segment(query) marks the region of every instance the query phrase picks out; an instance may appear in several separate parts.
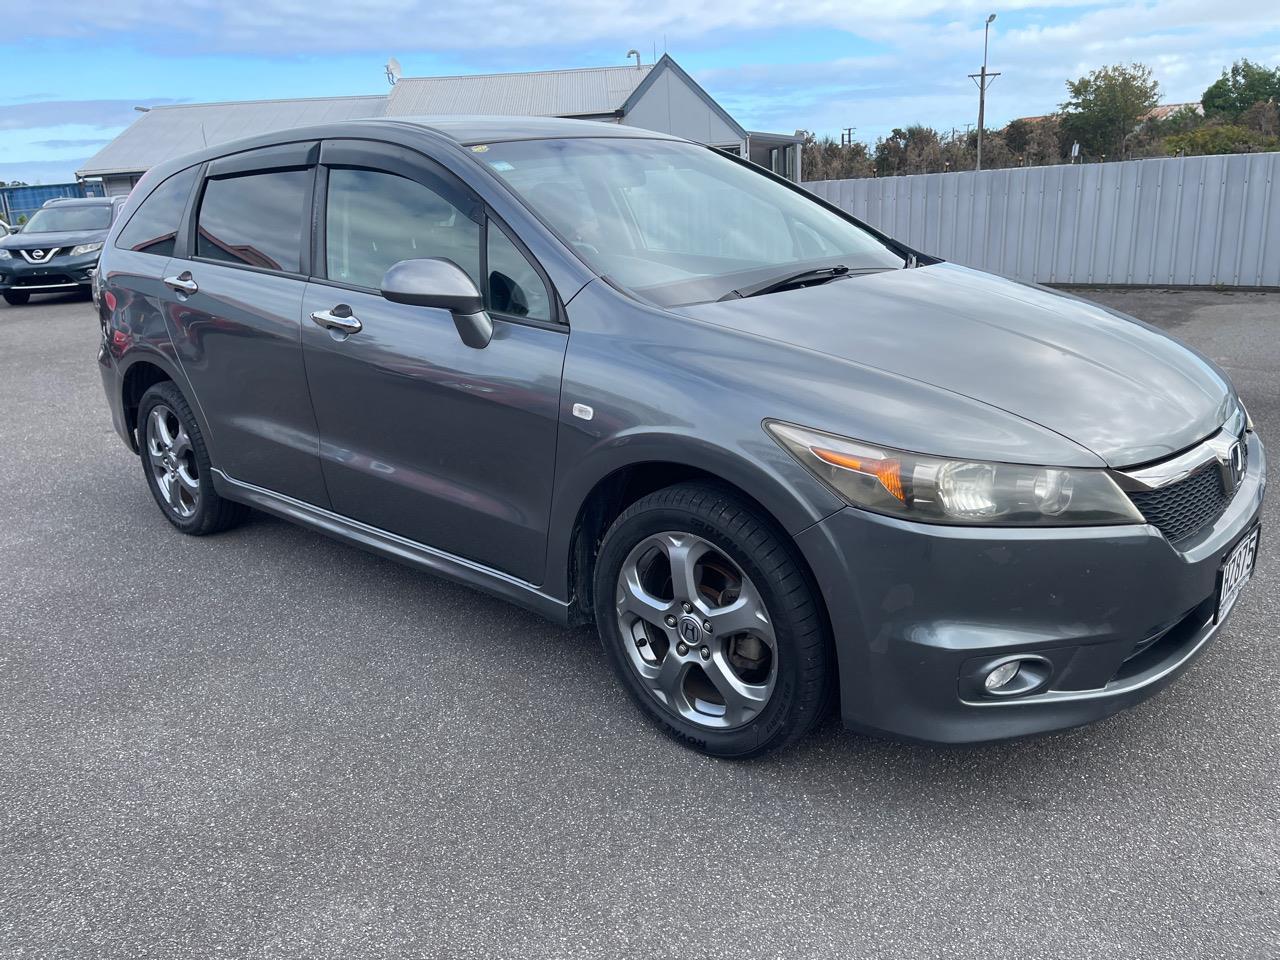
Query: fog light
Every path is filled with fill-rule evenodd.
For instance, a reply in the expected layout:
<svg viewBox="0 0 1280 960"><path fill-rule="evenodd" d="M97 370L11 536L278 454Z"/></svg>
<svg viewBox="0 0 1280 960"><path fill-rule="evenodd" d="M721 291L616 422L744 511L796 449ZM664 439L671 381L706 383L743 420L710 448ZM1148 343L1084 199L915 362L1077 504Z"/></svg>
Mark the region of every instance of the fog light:
<svg viewBox="0 0 1280 960"><path fill-rule="evenodd" d="M984 688L988 691L994 692L1005 686L1013 680L1017 674L1021 665L1020 661L1014 660L1000 665L989 672L984 679Z"/></svg>

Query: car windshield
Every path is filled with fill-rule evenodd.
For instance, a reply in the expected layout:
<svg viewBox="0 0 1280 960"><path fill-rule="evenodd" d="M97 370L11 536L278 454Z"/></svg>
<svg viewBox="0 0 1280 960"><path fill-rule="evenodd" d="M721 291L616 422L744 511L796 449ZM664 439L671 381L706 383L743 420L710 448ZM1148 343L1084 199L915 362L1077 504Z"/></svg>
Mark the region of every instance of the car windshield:
<svg viewBox="0 0 1280 960"><path fill-rule="evenodd" d="M595 269L615 283L655 303L667 306L717 299L743 287L783 279L808 269L842 265L851 271L902 268L905 259L881 239L795 191L711 149L684 142L637 138L577 138L494 143L470 147L478 159L507 183Z"/></svg>
<svg viewBox="0 0 1280 960"><path fill-rule="evenodd" d="M111 207L108 203L96 204L57 205L40 209L30 219L22 232L26 233L74 231L107 229L111 223Z"/></svg>

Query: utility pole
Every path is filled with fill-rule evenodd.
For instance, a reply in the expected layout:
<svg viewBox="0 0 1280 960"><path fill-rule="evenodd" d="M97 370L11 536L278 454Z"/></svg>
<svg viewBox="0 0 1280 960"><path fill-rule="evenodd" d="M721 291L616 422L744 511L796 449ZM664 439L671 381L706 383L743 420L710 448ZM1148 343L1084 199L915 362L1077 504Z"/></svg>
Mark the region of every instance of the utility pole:
<svg viewBox="0 0 1280 960"><path fill-rule="evenodd" d="M981 171L982 167L982 151L984 131L985 94L991 83L1001 73L995 72L988 72L987 66L989 31L990 24L996 19L996 14L992 13L986 20L984 28L984 54L982 67L979 73L969 75L977 85L980 93L977 131L977 145L976 170Z"/></svg>
<svg viewBox="0 0 1280 960"><path fill-rule="evenodd" d="M853 127L842 128L841 139L841 147L851 147L853 140Z"/></svg>

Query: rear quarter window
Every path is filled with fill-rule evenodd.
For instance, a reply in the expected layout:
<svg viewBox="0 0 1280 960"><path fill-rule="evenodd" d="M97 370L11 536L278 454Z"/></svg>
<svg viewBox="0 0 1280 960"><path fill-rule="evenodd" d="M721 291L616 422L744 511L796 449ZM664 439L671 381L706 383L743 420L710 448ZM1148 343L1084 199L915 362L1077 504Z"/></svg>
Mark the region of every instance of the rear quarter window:
<svg viewBox="0 0 1280 960"><path fill-rule="evenodd" d="M169 257L173 255L177 234L185 207L196 178L197 170L193 167L170 176L152 191L135 212L117 237L115 247Z"/></svg>

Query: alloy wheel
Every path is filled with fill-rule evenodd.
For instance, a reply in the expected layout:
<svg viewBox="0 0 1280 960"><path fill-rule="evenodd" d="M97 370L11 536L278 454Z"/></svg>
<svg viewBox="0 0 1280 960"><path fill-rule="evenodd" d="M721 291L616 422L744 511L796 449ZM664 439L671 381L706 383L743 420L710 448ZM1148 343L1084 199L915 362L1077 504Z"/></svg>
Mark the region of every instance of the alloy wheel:
<svg viewBox="0 0 1280 960"><path fill-rule="evenodd" d="M195 515L200 501L199 476L194 449L186 427L172 409L164 404L156 404L148 414L146 452L153 475L163 500L174 515L181 519L188 519Z"/></svg>
<svg viewBox="0 0 1280 960"><path fill-rule="evenodd" d="M769 701L777 677L777 646L773 627L760 593L738 565L712 543L691 533L672 531L648 536L630 551L617 578L616 601L618 624L630 664L651 696L677 717L707 729L726 730L741 727L757 717Z"/></svg>

